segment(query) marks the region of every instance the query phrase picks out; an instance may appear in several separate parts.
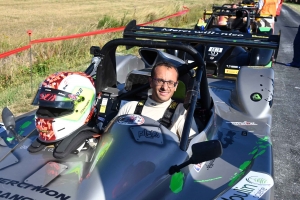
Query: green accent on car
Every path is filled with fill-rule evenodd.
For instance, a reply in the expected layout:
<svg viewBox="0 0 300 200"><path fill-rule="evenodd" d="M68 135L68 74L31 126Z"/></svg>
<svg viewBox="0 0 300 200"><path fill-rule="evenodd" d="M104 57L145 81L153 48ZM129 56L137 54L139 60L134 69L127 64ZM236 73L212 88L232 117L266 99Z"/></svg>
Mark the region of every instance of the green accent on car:
<svg viewBox="0 0 300 200"><path fill-rule="evenodd" d="M215 177L217 178L213 178L204 180L196 180L193 182L201 182L199 183L205 182L209 182L215 180L221 179L223 177Z"/></svg>
<svg viewBox="0 0 300 200"><path fill-rule="evenodd" d="M104 156L108 150L112 143L113 139L111 138L109 138L109 140L105 142L102 143L101 146L100 150L96 156L96 162L97 162L104 157Z"/></svg>
<svg viewBox="0 0 300 200"><path fill-rule="evenodd" d="M78 176L78 180L80 180L82 175L83 169L83 165L81 164L78 165L70 168L71 169L62 174L70 174L74 173Z"/></svg>
<svg viewBox="0 0 300 200"><path fill-rule="evenodd" d="M271 28L269 27L259 27L259 30L262 32L267 32L271 30Z"/></svg>
<svg viewBox="0 0 300 200"><path fill-rule="evenodd" d="M25 132L22 130L23 131L19 131L18 134L21 135Z"/></svg>
<svg viewBox="0 0 300 200"><path fill-rule="evenodd" d="M262 99L260 95L259 94L255 94L252 96L253 100L254 100L258 101Z"/></svg>
<svg viewBox="0 0 300 200"><path fill-rule="evenodd" d="M231 179L231 180L228 185L229 186L233 186L236 182L242 178L245 173L245 171L241 171L240 173L235 173Z"/></svg>
<svg viewBox="0 0 300 200"><path fill-rule="evenodd" d="M245 161L244 163L240 165L239 169L243 171L251 164L251 161Z"/></svg>
<svg viewBox="0 0 300 200"><path fill-rule="evenodd" d="M178 172L178 173L173 174L171 178L170 186L169 186L172 192L175 193L180 193L178 192L182 191L184 180L184 174L182 172Z"/></svg>
<svg viewBox="0 0 300 200"><path fill-rule="evenodd" d="M229 183L229 184L227 185L232 186L239 180L243 177L245 173L247 168L251 163L251 161L245 161L245 162L241 164L239 168L240 172L239 173L235 173L233 177Z"/></svg>
<svg viewBox="0 0 300 200"><path fill-rule="evenodd" d="M269 68L273 67L272 66L272 61L271 61L264 67Z"/></svg>
<svg viewBox="0 0 300 200"><path fill-rule="evenodd" d="M27 121L23 123L20 127L20 129L24 129L28 127L32 122L33 121Z"/></svg>
<svg viewBox="0 0 300 200"><path fill-rule="evenodd" d="M73 168L69 171L67 171L69 172L65 174L67 174L74 173L78 175L79 175L81 171L82 171L80 166L78 166Z"/></svg>
<svg viewBox="0 0 300 200"><path fill-rule="evenodd" d="M10 142L15 138L13 137L7 137L6 140Z"/></svg>
<svg viewBox="0 0 300 200"><path fill-rule="evenodd" d="M245 161L245 162L241 164L239 168L240 172L235 173L231 179L228 185L228 186L232 186L238 182L244 175L246 173L247 169L254 160L258 157L262 155L266 152L266 148L272 145L271 144L269 141L269 138L270 137L266 136L262 138L259 138L257 142L255 143L257 144L249 154L249 155L253 155L253 157L251 160Z"/></svg>

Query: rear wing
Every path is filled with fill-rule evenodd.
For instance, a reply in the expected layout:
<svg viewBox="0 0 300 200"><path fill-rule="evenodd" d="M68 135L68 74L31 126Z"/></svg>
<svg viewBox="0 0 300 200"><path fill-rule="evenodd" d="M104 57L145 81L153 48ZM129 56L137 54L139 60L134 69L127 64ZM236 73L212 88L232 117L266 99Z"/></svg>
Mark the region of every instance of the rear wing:
<svg viewBox="0 0 300 200"><path fill-rule="evenodd" d="M125 27L123 35L124 38L142 38L155 40L178 41L184 43L198 43L206 45L211 44L248 47L273 49L278 50L280 42L280 35L269 35L271 36L257 34L253 34L238 32L214 31L207 30L201 31L190 29L172 28L164 27L144 26L140 26L136 25L136 21L133 20Z"/></svg>
<svg viewBox="0 0 300 200"><path fill-rule="evenodd" d="M222 11L234 11L240 9L246 9L250 11L255 11L259 9L256 7L238 7L234 8L222 6L213 6L212 9L214 11L219 11L217 10Z"/></svg>

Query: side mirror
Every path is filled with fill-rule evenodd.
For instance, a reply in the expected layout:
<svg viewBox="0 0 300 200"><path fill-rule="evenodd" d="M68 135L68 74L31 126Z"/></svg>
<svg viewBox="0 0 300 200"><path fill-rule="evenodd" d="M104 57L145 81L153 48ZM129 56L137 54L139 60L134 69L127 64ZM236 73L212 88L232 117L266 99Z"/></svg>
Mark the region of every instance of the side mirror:
<svg viewBox="0 0 300 200"><path fill-rule="evenodd" d="M5 126L8 130L11 130L15 128L16 122L15 124L15 119L13 114L6 106L2 111L2 120Z"/></svg>
<svg viewBox="0 0 300 200"><path fill-rule="evenodd" d="M214 159L221 156L222 154L222 146L219 140L212 140L210 141L203 142L199 143L196 143L192 145L192 153L193 153L190 159L191 160L191 164L197 164L206 161Z"/></svg>
<svg viewBox="0 0 300 200"><path fill-rule="evenodd" d="M6 107L2 110L2 120L9 134L10 131L14 136L14 137L17 141L18 142L20 141L20 137L16 131L15 130L15 126L16 124L14 116L12 112Z"/></svg>
<svg viewBox="0 0 300 200"><path fill-rule="evenodd" d="M101 48L98 46L91 46L90 49L90 54L96 56L100 56L101 54Z"/></svg>
<svg viewBox="0 0 300 200"><path fill-rule="evenodd" d="M219 140L211 140L209 141L192 144L192 154L191 158L187 161L177 166L178 165L171 166L169 170L169 174L171 175L175 173L181 171L179 170L183 168L190 164L197 164L206 161L214 159L221 156L223 151L222 146Z"/></svg>

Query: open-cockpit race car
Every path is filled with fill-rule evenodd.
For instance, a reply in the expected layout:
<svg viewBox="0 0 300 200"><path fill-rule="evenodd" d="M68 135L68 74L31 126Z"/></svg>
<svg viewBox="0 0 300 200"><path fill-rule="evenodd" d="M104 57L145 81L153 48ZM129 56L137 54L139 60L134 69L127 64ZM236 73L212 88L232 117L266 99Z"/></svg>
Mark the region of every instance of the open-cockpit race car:
<svg viewBox="0 0 300 200"><path fill-rule="evenodd" d="M114 39L106 43L102 49L93 46L92 51L95 56L90 66L85 72L62 72L49 76L41 85L33 102L38 102L39 107L37 111L22 117L15 121L12 113L6 107L2 112L2 121L0 147L0 197L7 199L50 199L68 200L75 199L131 199L269 199L274 199L273 159L270 133L272 117L272 108L274 85L274 69L261 66L242 66L235 80L229 80L217 78L207 78L205 62L200 52L195 47L195 43L206 46L215 44L228 45L232 47L249 47L263 49L278 49L279 43L270 39L248 40L244 37L210 37L210 33L197 33L192 30L145 26L137 26L133 20L124 29L124 38ZM132 114L115 117L124 102L134 100L139 101L151 93L148 81L152 67L159 61L171 62L179 70L179 81L182 87L176 91L173 98L182 103L187 111L183 132L180 138L158 122L142 115ZM116 50L120 45L129 48L138 47L139 55L116 55ZM190 138L189 133L193 116L198 126L198 133ZM83 125L70 132L65 132L66 129L71 130L77 125L76 120ZM187 54L189 59L180 58L179 54ZM94 82L94 90L89 85ZM207 141L203 141L203 134Z"/></svg>

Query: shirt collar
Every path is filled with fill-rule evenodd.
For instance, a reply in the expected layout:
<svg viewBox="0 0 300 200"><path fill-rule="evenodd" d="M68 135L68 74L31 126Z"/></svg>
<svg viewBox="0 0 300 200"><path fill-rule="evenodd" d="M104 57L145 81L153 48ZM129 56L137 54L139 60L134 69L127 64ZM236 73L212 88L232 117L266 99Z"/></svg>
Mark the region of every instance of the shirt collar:
<svg viewBox="0 0 300 200"><path fill-rule="evenodd" d="M170 104L172 100L171 97L168 101L161 103L159 103L153 100L153 98L152 100L150 96L148 96L146 104L147 102L148 106L159 106L160 108L160 106L164 107L166 105L170 105Z"/></svg>

